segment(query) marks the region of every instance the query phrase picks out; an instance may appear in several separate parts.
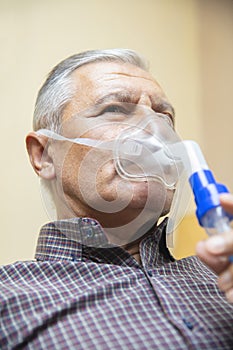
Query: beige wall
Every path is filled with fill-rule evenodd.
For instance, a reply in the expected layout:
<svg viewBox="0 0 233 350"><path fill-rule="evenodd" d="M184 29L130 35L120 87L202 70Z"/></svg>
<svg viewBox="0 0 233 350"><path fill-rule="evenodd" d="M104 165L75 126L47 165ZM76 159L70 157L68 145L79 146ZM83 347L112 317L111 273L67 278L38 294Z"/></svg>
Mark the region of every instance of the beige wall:
<svg viewBox="0 0 233 350"><path fill-rule="evenodd" d="M220 1L216 0L204 0L199 10L199 17L201 34L200 37L201 71L202 93L201 97L202 101L201 110L202 108L202 136L204 149L208 157L209 163L214 170L217 178L228 185L231 190L233 190L233 157L232 153L233 149L233 0Z"/></svg>
<svg viewBox="0 0 233 350"><path fill-rule="evenodd" d="M199 89L200 115L201 128L199 136L201 140L202 149L217 180L227 185L229 190L233 191L233 157L232 153L233 149L233 110L232 106L233 88L233 0L197 0L197 9L199 53L200 83ZM198 226L196 219L193 215L187 215L177 230L175 237L175 247L174 252L177 257L184 257L195 253L195 244L197 240L206 238L204 230Z"/></svg>
<svg viewBox="0 0 233 350"><path fill-rule="evenodd" d="M232 87L232 0L213 1L177 0L59 0L20 0L0 1L0 30L1 52L0 59L1 139L1 203L0 264L32 258L39 228L44 223L49 220L44 211L40 196L39 182L31 169L25 152L24 139L31 126L31 120L35 98L39 87L48 72L59 60L79 51L94 48L127 47L138 50L151 61L151 71L165 89L177 112L177 128L182 137L196 139L206 151L207 156L220 178L230 185L231 179L232 162L231 158L232 140L230 133L232 128L232 105L231 101ZM225 151L222 161L217 144L219 133L221 140L221 152ZM219 126L219 119L223 121L222 132Z"/></svg>

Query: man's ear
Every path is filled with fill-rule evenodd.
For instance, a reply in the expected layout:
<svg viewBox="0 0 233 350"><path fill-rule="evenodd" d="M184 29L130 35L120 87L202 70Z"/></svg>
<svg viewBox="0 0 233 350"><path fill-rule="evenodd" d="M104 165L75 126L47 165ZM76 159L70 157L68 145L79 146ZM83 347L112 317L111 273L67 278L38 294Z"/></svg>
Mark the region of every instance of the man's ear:
<svg viewBox="0 0 233 350"><path fill-rule="evenodd" d="M26 140L26 145L30 160L31 163L35 171L41 178L45 179L50 180L55 178L55 170L52 158L48 155L48 151L46 147L46 146L48 139L47 137L40 135L39 136L36 132L32 132L27 135Z"/></svg>

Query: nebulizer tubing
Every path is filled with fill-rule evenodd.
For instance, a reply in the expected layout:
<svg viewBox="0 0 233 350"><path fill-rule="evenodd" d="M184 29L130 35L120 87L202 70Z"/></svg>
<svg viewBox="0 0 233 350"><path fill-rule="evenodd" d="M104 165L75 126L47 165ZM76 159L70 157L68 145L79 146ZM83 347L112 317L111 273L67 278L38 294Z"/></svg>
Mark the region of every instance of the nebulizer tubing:
<svg viewBox="0 0 233 350"><path fill-rule="evenodd" d="M220 194L229 192L225 185L217 183L213 175L206 162L198 144L193 141L187 140L171 145L172 153L180 157L184 165L191 188L193 192L196 205L196 215L200 225L205 229L208 235L219 234L231 231L230 223L232 216L225 212L220 203ZM233 256L229 256L229 260L233 263Z"/></svg>

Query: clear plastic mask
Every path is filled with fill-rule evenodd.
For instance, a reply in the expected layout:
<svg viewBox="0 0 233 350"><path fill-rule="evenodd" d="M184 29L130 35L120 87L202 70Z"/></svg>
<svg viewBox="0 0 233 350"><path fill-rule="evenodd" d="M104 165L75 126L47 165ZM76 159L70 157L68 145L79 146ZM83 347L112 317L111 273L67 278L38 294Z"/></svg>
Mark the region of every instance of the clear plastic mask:
<svg viewBox="0 0 233 350"><path fill-rule="evenodd" d="M114 146L114 156L116 169L119 175L126 179L133 181L158 180L162 182L168 189L175 189L178 180L182 165L177 157L174 156L171 151L169 146L173 143L180 141L171 124L167 116L155 114L138 123L137 125L129 127L119 135Z"/></svg>
<svg viewBox="0 0 233 350"><path fill-rule="evenodd" d="M49 145L62 141L57 149L61 150L62 155L59 159L61 168L65 166L65 158L74 144L85 148L85 156L79 169L74 185L85 189L89 187L89 193L96 193L96 201L90 202L88 195L83 191L82 195L90 207L100 212L114 214L123 210L129 205L133 195L127 200L122 200L121 195L124 191L124 184L131 183L133 188L133 183L147 183L147 200L143 209L136 219L120 227L109 228L107 231L113 236L121 232L133 230L138 233L126 238L123 242L119 239L122 244L126 244L144 235L170 207L167 193L172 198L175 192L180 199L182 191L179 181L184 178L184 167L179 156L173 153L171 145L182 142L174 130L172 119L168 115L155 112L146 106L126 103L114 103L98 105L70 118L62 123L57 133L46 129L39 130L38 134L49 137ZM118 176L122 179L119 186L119 192L114 200L106 201L98 194L98 190L95 185L99 170L108 162L113 165ZM187 201L181 205L173 198L178 208L172 207L173 217L170 217L169 234L178 223L174 216L180 220L183 216L187 207ZM45 200L45 205L48 209L48 199L46 187L42 188L42 196ZM75 217L75 212L70 208L70 217ZM60 190L65 198L64 188L61 183ZM154 212L152 216L144 214L153 211L154 207ZM88 245L97 245L94 241ZM84 179L87 172L89 176Z"/></svg>

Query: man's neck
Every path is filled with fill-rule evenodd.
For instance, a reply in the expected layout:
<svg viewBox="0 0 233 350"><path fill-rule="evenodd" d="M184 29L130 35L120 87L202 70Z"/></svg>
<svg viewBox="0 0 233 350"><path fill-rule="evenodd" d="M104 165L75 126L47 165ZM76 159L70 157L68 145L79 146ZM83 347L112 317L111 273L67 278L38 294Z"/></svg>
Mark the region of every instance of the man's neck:
<svg viewBox="0 0 233 350"><path fill-rule="evenodd" d="M125 249L128 253L132 255L139 264L141 265L141 259L139 245L141 243L136 243L138 244L132 245L129 249Z"/></svg>
<svg viewBox="0 0 233 350"><path fill-rule="evenodd" d="M135 260L141 265L140 245L140 243L145 236L143 236L136 240L125 245L121 246L122 248L135 258Z"/></svg>

